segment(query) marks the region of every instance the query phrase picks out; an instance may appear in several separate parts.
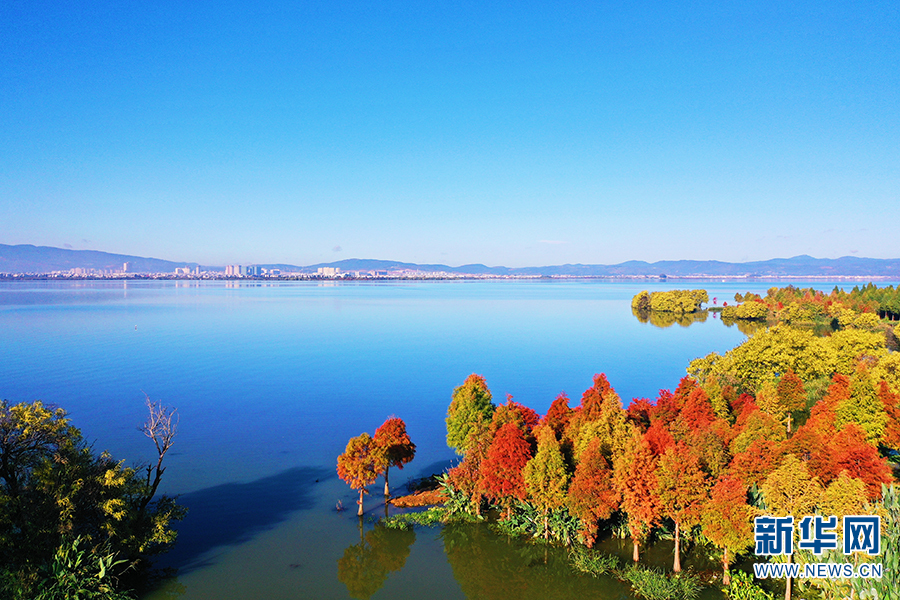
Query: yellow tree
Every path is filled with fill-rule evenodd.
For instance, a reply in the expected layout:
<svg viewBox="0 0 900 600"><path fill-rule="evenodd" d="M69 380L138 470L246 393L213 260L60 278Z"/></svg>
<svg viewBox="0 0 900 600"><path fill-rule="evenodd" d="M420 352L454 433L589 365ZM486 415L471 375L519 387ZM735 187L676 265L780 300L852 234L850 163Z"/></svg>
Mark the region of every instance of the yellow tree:
<svg viewBox="0 0 900 600"><path fill-rule="evenodd" d="M548 511L561 507L566 501L566 490L569 478L556 434L551 427L545 426L540 429L536 454L526 465L523 474L528 495L543 515L544 539L548 539Z"/></svg>
<svg viewBox="0 0 900 600"><path fill-rule="evenodd" d="M785 458L780 467L771 473L762 486L764 497L768 512L777 517L784 517L789 516L800 517L811 514L822 494L822 488L817 477L811 477L805 464L792 454L788 454ZM786 580L785 600L790 600L792 580L789 576ZM788 554L788 563L793 558Z"/></svg>
<svg viewBox="0 0 900 600"><path fill-rule="evenodd" d="M367 492L365 488L373 483L386 467L386 458L383 450L367 432L349 440L345 452L337 458L337 472L340 478L350 485L352 489L359 490L358 511L359 516L363 516L363 495Z"/></svg>

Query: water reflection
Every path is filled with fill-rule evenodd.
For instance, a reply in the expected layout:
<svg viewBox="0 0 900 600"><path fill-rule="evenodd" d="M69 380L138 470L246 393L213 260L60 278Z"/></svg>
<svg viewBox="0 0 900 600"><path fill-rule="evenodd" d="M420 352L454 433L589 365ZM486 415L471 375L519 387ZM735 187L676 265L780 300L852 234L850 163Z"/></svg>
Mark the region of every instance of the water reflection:
<svg viewBox="0 0 900 600"><path fill-rule="evenodd" d="M410 553L411 546L415 543L416 535L412 529L406 530L389 529L379 524L364 536L362 519L359 520L360 542L347 548L338 562L338 579L345 585L350 596L362 600L367 600L383 586L390 572L402 570Z"/></svg>
<svg viewBox="0 0 900 600"><path fill-rule="evenodd" d="M632 314L642 323L648 323L660 328L667 328L677 323L679 325L683 327L687 327L696 322L704 322L708 319L709 312L705 310L691 313L679 313L639 310L632 307Z"/></svg>
<svg viewBox="0 0 900 600"><path fill-rule="evenodd" d="M535 544L497 534L483 524L446 525L441 533L447 558L451 565L455 578L468 598L505 600L509 598L520 600L565 600L588 597L604 600L631 597L628 586L611 577L596 578L575 573L569 565L567 552L564 548Z"/></svg>
<svg viewBox="0 0 900 600"><path fill-rule="evenodd" d="M753 321L742 319L733 319L725 317L721 317L722 324L728 327L736 326L740 331L749 337L751 336L761 329L767 328L767 323L764 321Z"/></svg>

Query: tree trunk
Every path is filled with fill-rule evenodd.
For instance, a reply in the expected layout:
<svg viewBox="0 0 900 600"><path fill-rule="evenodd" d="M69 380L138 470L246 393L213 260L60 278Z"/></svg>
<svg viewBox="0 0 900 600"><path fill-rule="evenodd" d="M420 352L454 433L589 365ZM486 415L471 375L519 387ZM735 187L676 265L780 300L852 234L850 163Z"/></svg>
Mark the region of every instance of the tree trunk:
<svg viewBox="0 0 900 600"><path fill-rule="evenodd" d="M679 573L681 571L680 554L680 529L679 522L675 520L675 548L673 570L675 573Z"/></svg>
<svg viewBox="0 0 900 600"><path fill-rule="evenodd" d="M637 539L637 538L632 537L633 543L633 562L636 562L635 563L639 562L639 543Z"/></svg>
<svg viewBox="0 0 900 600"><path fill-rule="evenodd" d="M786 587L784 596L785 600L791 600L792 578L788 575L786 578ZM788 560L787 564L790 565L792 562L792 555L788 555Z"/></svg>
<svg viewBox="0 0 900 600"><path fill-rule="evenodd" d="M358 512L358 516L362 517L363 515L363 498L364 490L360 489L359 493L359 497L358 504L359 505Z"/></svg>
<svg viewBox="0 0 900 600"><path fill-rule="evenodd" d="M384 491L384 495L386 498L390 497L388 478L388 473L389 467L386 467L385 470L384 476L385 482Z"/></svg>
<svg viewBox="0 0 900 600"><path fill-rule="evenodd" d="M731 581L729 566L728 550L727 546L724 550L723 563L723 585L729 586Z"/></svg>
<svg viewBox="0 0 900 600"><path fill-rule="evenodd" d="M543 517L544 533L544 539L547 540L549 539L548 522L548 516L546 512Z"/></svg>

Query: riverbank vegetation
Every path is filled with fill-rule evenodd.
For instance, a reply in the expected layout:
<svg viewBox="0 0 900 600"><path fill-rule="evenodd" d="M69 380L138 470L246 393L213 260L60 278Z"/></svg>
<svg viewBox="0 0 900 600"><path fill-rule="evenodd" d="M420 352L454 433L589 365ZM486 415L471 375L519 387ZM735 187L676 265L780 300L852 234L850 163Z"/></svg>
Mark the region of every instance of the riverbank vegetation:
<svg viewBox="0 0 900 600"><path fill-rule="evenodd" d="M483 376L473 374L454 391L447 417L447 442L463 459L443 478L444 504L416 517L395 517L390 526L491 518L502 532L580 549L572 560L583 566L592 562L630 583L634 593L646 598L692 577L681 575L683 552L705 552L718 558L722 584L736 597L767 597L742 575L731 589L731 565L753 547L753 517L766 514L830 515L881 514L886 535L898 527L895 482L900 441L900 359L889 347L896 291L865 286L846 293L837 290L828 295L789 287L770 290L765 299L744 294L740 300L765 307L772 322L733 350L696 359L674 391L661 390L655 399L633 399L626 409L605 375L598 373L575 407L562 393L543 416L511 399L496 406ZM675 545L670 578L651 571L614 568L603 559L586 559L600 540L609 534L630 538L635 566L641 564L641 551L656 539L669 536ZM900 572L886 570L882 580L803 580L801 592L814 587L825 599L900 589ZM657 302L671 312L696 310L708 298L692 291L664 296ZM829 317L837 326L824 332L806 326L809 314ZM880 561L886 565L897 560L896 537L886 539ZM653 295L637 295L633 309L653 308ZM693 597L684 591L661 597ZM852 561L872 560L854 553Z"/></svg>
<svg viewBox="0 0 900 600"><path fill-rule="evenodd" d="M127 590L139 582L148 565L148 557L168 549L176 538L170 524L184 516L185 510L169 497L156 495L165 468L162 462L174 439L177 421L175 411L148 401L150 415L142 430L157 448L157 462L143 467L129 467L105 452L98 454L86 443L81 432L70 423L65 410L35 402L12 405L0 401L0 596L15 599L38 598L47 600L69 598L124 599L133 597Z"/></svg>

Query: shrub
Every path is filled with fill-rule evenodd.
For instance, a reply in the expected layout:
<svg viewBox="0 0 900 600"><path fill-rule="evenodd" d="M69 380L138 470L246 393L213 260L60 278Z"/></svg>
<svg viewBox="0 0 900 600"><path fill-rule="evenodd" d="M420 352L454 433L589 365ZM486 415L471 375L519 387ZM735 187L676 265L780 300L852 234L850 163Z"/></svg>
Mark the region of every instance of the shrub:
<svg viewBox="0 0 900 600"><path fill-rule="evenodd" d="M690 573L684 572L670 576L658 570L635 566L622 573L623 577L630 583L635 594L648 600L695 600L699 595L701 586L698 577Z"/></svg>

